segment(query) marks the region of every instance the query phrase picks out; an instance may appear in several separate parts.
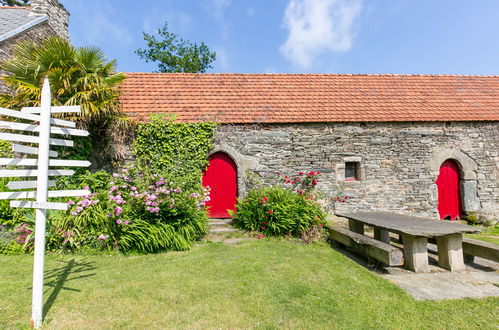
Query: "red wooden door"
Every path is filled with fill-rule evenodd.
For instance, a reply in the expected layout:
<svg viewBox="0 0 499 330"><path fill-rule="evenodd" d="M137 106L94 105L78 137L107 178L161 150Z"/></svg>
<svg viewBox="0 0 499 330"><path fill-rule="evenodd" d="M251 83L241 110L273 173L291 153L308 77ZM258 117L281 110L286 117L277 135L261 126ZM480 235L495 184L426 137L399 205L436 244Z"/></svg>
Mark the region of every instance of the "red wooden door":
<svg viewBox="0 0 499 330"><path fill-rule="evenodd" d="M441 220L448 217L452 220L461 216L461 204L459 184L460 179L459 176L459 168L455 161L449 159L441 164L439 175L436 182L438 189L438 209Z"/></svg>
<svg viewBox="0 0 499 330"><path fill-rule="evenodd" d="M212 154L209 158L209 164L203 175L202 185L206 187L206 186L210 187L210 201L206 203L209 208L209 218L224 218L231 217L226 210L235 210L237 194L237 170L235 162L225 153L219 152Z"/></svg>

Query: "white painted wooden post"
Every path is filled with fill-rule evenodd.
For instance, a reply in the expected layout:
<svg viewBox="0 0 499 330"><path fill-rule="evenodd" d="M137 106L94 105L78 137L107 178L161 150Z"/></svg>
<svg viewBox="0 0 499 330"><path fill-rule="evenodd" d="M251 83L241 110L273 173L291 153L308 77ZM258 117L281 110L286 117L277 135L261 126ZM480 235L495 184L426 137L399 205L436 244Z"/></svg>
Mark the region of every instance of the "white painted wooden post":
<svg viewBox="0 0 499 330"><path fill-rule="evenodd" d="M51 134L78 136L89 136L88 132L84 130L74 129L76 123L59 119L51 118L51 113L81 113L80 106L60 106L52 107L49 81L45 78L42 90L41 106L24 108L20 111L0 108L0 117L10 117L30 121L39 122L39 125L15 122L0 121L0 129L7 130L34 132L39 132L39 136L0 132L0 140L38 144L38 148L19 144L13 144L13 152L29 155L38 155L37 159L29 158L0 158L0 166L36 166L37 169L14 170L10 169L0 169L0 177L36 177L37 181L10 181L7 186L13 190L36 188L36 191L17 191L0 193L0 199L36 199L36 201L19 200L10 202L11 207L32 208L36 209L33 280L32 305L32 313L31 326L35 328L41 327L43 315L43 294L46 215L46 209L68 210L68 204L48 202L48 198L54 197L77 196L85 196L91 193L87 190L49 191L48 188L55 186L55 182L49 180L49 176L58 176L73 175L75 171L63 169L48 169L55 166L70 167L90 167L90 162L84 161L48 159L51 157L57 157L58 153L48 149L53 145L72 147L74 141L51 138ZM51 127L52 124L59 127Z"/></svg>
<svg viewBox="0 0 499 330"><path fill-rule="evenodd" d="M45 237L46 225L46 209L36 209L35 241L34 250L33 282L32 303L32 325L35 329L41 327L43 314L43 292L44 270ZM36 196L37 203L46 203L48 195L48 167L49 151L50 129L50 117L51 97L48 79L46 78L43 85L41 99L39 144L38 163L38 170Z"/></svg>

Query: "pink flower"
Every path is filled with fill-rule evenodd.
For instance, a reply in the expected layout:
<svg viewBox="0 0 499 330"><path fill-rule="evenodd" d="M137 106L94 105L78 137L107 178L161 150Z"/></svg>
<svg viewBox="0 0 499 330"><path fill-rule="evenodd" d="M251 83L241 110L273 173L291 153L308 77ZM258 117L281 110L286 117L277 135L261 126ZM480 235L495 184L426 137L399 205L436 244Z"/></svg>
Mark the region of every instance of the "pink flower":
<svg viewBox="0 0 499 330"><path fill-rule="evenodd" d="M261 229L264 230L266 228L263 226L261 226Z"/></svg>
<svg viewBox="0 0 499 330"><path fill-rule="evenodd" d="M120 219L119 219L117 220L116 221L117 224L121 224L124 222Z"/></svg>
<svg viewBox="0 0 499 330"><path fill-rule="evenodd" d="M120 176L116 173L114 173L112 175L114 178L118 178Z"/></svg>
<svg viewBox="0 0 499 330"><path fill-rule="evenodd" d="M83 190L89 190L90 189L89 186L85 186L84 185Z"/></svg>
<svg viewBox="0 0 499 330"><path fill-rule="evenodd" d="M129 223L130 222L126 220L125 222L124 220L124 225L128 225Z"/></svg>
<svg viewBox="0 0 499 330"><path fill-rule="evenodd" d="M69 205L73 205L76 203L74 201L70 200L66 203Z"/></svg>
<svg viewBox="0 0 499 330"><path fill-rule="evenodd" d="M118 216L123 212L123 209L121 207L117 206L115 208L115 215Z"/></svg>
<svg viewBox="0 0 499 330"><path fill-rule="evenodd" d="M136 191L138 189L134 186L133 185L130 189L133 191Z"/></svg>
<svg viewBox="0 0 499 330"><path fill-rule="evenodd" d="M98 237L99 240L105 240L110 236L108 235L100 234Z"/></svg>

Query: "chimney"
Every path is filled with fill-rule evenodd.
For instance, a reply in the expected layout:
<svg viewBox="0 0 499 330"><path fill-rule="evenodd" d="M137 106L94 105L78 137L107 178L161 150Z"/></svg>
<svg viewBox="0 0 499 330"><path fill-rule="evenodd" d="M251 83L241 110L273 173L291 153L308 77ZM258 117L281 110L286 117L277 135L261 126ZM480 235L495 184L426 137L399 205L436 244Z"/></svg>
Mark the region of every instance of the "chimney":
<svg viewBox="0 0 499 330"><path fill-rule="evenodd" d="M32 14L39 15L46 15L49 17L48 22L49 26L53 29L55 35L65 38L69 41L68 27L69 13L64 7L58 0L31 0L31 10Z"/></svg>

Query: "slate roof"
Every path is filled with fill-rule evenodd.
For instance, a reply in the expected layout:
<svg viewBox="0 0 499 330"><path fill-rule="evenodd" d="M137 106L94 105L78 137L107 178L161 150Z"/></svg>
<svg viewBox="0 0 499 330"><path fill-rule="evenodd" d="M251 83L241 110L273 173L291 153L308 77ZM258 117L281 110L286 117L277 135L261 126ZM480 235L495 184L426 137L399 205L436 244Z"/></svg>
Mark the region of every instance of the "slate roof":
<svg viewBox="0 0 499 330"><path fill-rule="evenodd" d="M212 74L168 73L129 73L122 86L120 99L122 110L135 121L146 121L152 113L175 113L180 121L191 122L211 120L223 123L283 123L306 122L376 122L469 121L499 121L499 76L423 75L306 74Z"/></svg>
<svg viewBox="0 0 499 330"><path fill-rule="evenodd" d="M36 15L32 14L30 7L0 7L0 42L12 37L36 25L48 20L48 15Z"/></svg>

